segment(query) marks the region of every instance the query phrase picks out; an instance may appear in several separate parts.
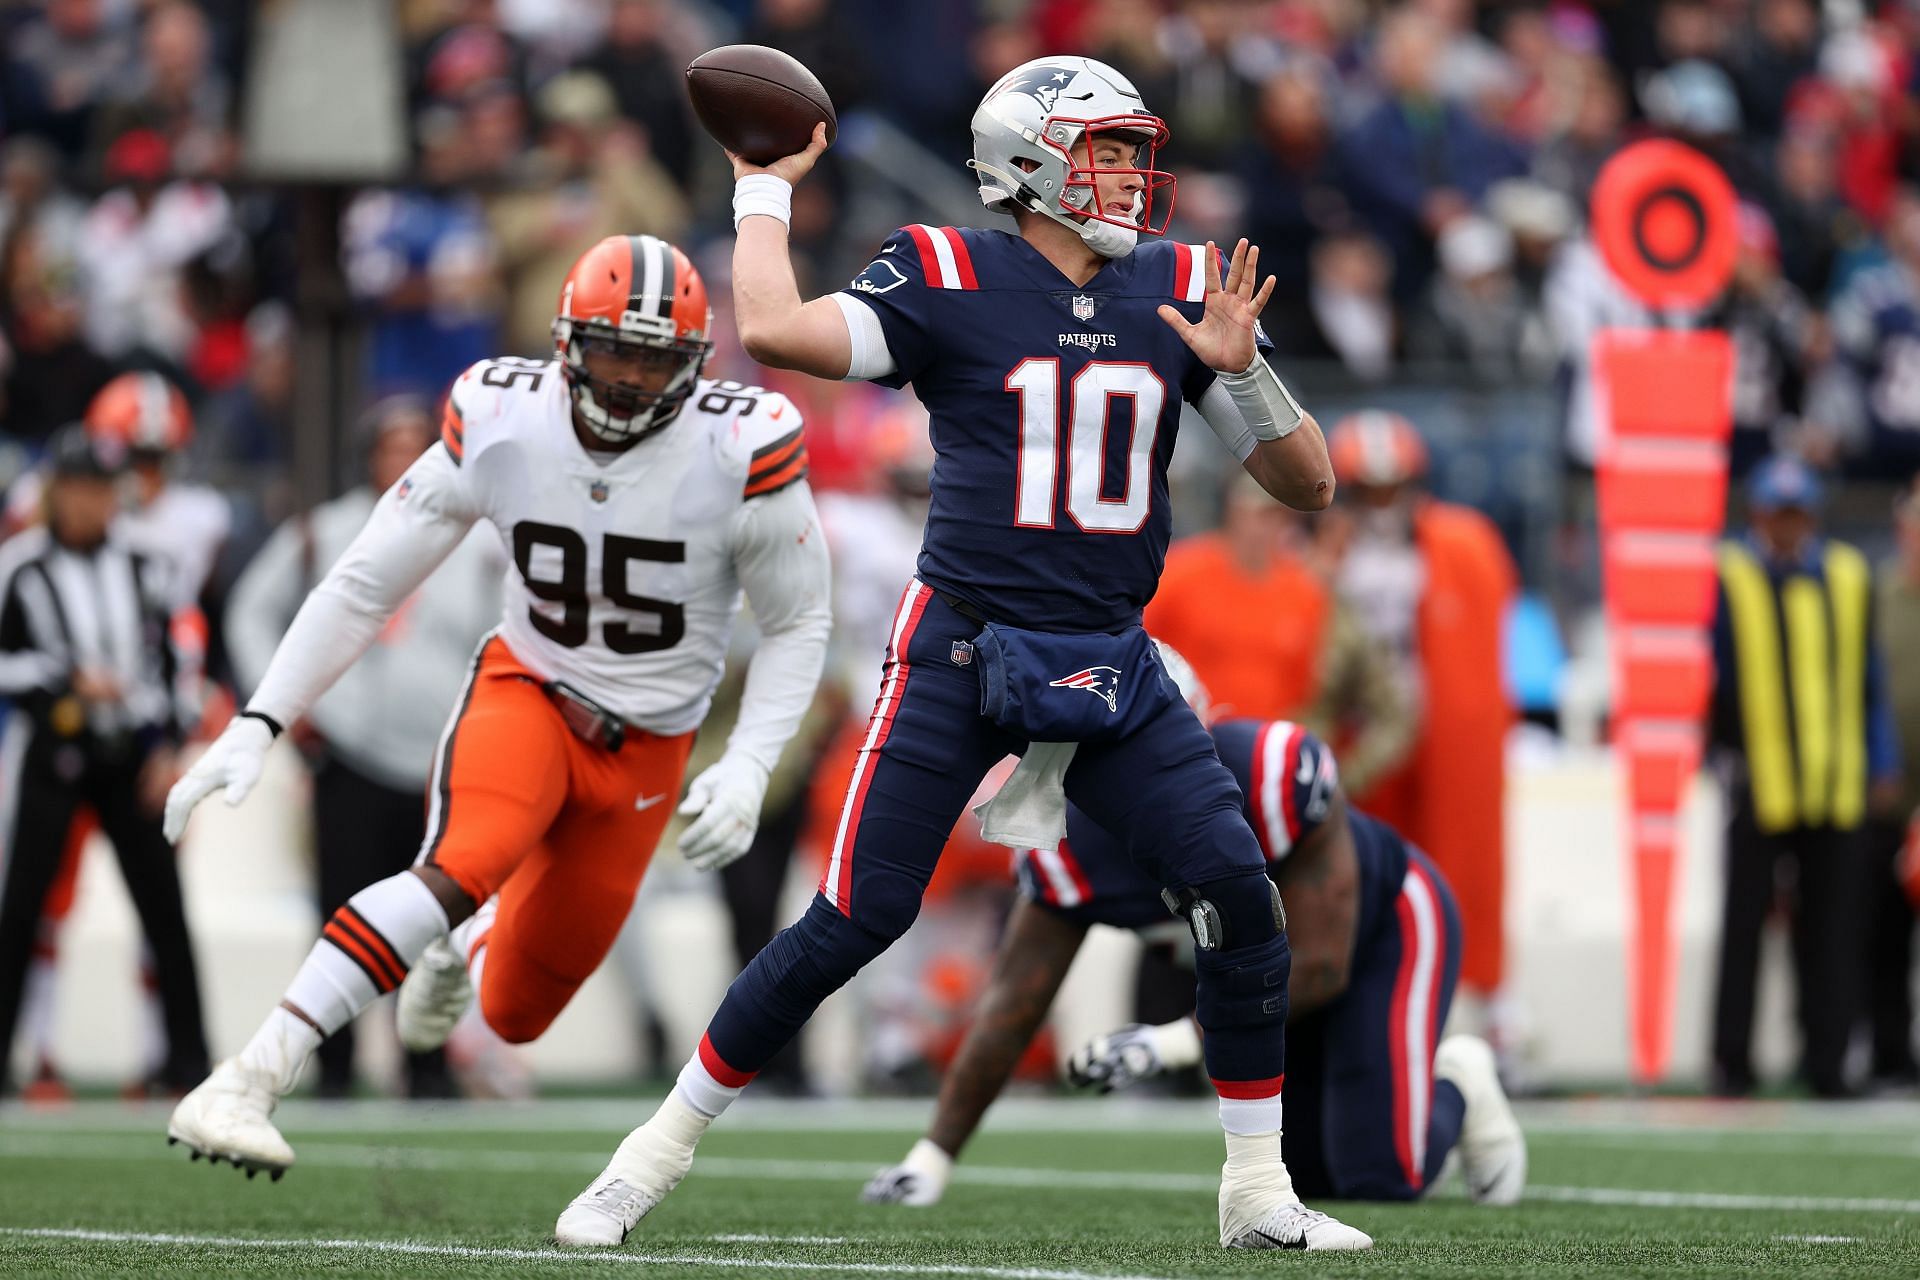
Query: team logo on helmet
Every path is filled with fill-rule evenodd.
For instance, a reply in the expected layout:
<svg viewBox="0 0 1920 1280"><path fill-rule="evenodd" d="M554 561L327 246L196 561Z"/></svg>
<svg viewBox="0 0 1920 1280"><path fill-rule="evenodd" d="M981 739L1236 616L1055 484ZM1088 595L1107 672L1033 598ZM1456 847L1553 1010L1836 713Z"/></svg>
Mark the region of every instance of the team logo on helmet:
<svg viewBox="0 0 1920 1280"><path fill-rule="evenodd" d="M1074 68L1048 64L1023 68L1016 79L1011 79L1002 86L1002 91L1023 93L1036 99L1044 112L1051 113L1064 88L1077 73Z"/></svg>
<svg viewBox="0 0 1920 1280"><path fill-rule="evenodd" d="M1117 713L1118 680L1122 673L1120 669L1107 666L1095 666L1051 682L1050 687L1082 689L1102 699L1108 706L1110 713Z"/></svg>

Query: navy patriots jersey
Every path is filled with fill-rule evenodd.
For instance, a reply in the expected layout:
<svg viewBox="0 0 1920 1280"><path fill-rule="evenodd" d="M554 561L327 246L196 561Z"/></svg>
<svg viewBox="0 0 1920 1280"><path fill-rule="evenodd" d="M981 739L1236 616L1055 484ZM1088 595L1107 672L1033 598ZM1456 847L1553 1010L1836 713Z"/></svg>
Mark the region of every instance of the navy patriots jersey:
<svg viewBox="0 0 1920 1280"><path fill-rule="evenodd" d="M1290 852L1324 824L1338 789L1338 769L1331 749L1305 728L1289 721L1225 720L1212 728L1216 749L1240 786L1247 817L1267 857L1270 876L1278 874ZM1137 929L1171 920L1155 881L1131 859L1124 845L1076 808L1069 807L1067 841L1057 850L1019 850L1015 856L1016 871L1025 895L1042 906L1083 922ZM1370 938L1377 927L1389 922L1408 869L1408 848L1402 837L1386 824L1349 807L1348 822L1360 868L1360 910L1355 939Z"/></svg>
<svg viewBox="0 0 1920 1280"><path fill-rule="evenodd" d="M1863 390L1871 433L1870 457L1876 465L1909 468L1920 462L1920 281L1898 263L1889 263L1861 271L1851 280L1832 306L1832 326L1837 343L1853 368Z"/></svg>
<svg viewBox="0 0 1920 1280"><path fill-rule="evenodd" d="M1128 257L1108 261L1088 284L1077 287L1022 238L1002 231L915 226L894 232L872 263L842 292L867 304L878 317L895 370L875 380L895 388L910 384L929 412L936 459L918 575L929 585L965 602L990 620L1049 632L1115 632L1135 623L1156 587L1171 532L1167 477L1183 402L1196 403L1216 377L1155 312L1170 303L1193 322L1203 314L1205 248L1147 239Z"/></svg>

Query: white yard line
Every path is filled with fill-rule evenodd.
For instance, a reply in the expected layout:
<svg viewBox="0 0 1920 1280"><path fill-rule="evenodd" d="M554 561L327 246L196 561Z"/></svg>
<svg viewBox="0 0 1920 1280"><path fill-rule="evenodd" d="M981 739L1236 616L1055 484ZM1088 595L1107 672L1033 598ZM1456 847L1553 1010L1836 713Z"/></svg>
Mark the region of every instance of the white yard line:
<svg viewBox="0 0 1920 1280"><path fill-rule="evenodd" d="M414 1169L437 1171L595 1173L605 1166L604 1152L513 1152L309 1142L303 1145L295 1173L301 1165L383 1171ZM1650 1189L1529 1185L1526 1195L1535 1200L1631 1207L1920 1214L1920 1200L1703 1192ZM1210 1173L1074 1170L962 1164L954 1168L954 1182L994 1187L1211 1194L1217 1190L1217 1176ZM756 1159L701 1156L691 1177L738 1180L865 1182L877 1169L875 1162ZM11 1158L92 1158L184 1161L178 1148L167 1148L160 1140L15 1134L0 1139L0 1156ZM232 1176L224 1168L209 1173Z"/></svg>
<svg viewBox="0 0 1920 1280"><path fill-rule="evenodd" d="M1527 1186L1525 1199L1602 1205L1656 1208L1690 1208L1781 1211L1837 1211L1920 1215L1920 1201L1885 1198L1790 1196L1758 1194L1696 1192L1638 1189L1549 1186Z"/></svg>
<svg viewBox="0 0 1920 1280"><path fill-rule="evenodd" d="M1155 1280L1159 1278L1070 1270L976 1266L960 1264L898 1264L839 1261L826 1262L757 1257L727 1257L715 1255L646 1253L627 1250L592 1252L461 1246L372 1239L255 1238L75 1229L0 1227L0 1237L33 1238L115 1244L151 1244L225 1249L302 1250L317 1249L457 1258L478 1261L534 1262L567 1265L670 1265L883 1275L976 1276L999 1280Z"/></svg>

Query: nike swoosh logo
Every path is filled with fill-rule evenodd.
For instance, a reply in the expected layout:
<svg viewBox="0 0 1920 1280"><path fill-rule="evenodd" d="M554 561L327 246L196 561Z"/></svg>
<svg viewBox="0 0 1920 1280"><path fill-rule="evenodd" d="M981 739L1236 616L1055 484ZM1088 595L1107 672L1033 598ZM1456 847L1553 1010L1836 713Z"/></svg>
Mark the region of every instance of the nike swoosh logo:
<svg viewBox="0 0 1920 1280"><path fill-rule="evenodd" d="M634 806L635 811L644 811L657 805L666 799L666 795L663 793L658 795L637 797Z"/></svg>

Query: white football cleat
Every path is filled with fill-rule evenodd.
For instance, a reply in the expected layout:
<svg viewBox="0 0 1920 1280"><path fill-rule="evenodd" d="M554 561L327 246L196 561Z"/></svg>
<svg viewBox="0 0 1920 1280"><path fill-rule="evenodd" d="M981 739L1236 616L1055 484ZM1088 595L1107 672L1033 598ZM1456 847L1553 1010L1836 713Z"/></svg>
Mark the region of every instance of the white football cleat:
<svg viewBox="0 0 1920 1280"><path fill-rule="evenodd" d="M211 1075L178 1103L168 1123L168 1142L186 1144L194 1161L204 1156L215 1164L224 1159L247 1171L249 1178L265 1170L276 1182L296 1160L292 1149L269 1118L279 1099L271 1076L230 1059L219 1064Z"/></svg>
<svg viewBox="0 0 1920 1280"><path fill-rule="evenodd" d="M475 996L464 958L444 936L431 942L409 971L399 988L396 1007L396 1024L399 1039L408 1051L424 1052L443 1047Z"/></svg>
<svg viewBox="0 0 1920 1280"><path fill-rule="evenodd" d="M614 1247L622 1243L631 1230L677 1186L692 1165L695 1139L707 1123L670 1095L654 1118L628 1135L607 1167L559 1216L553 1233L557 1242L566 1247Z"/></svg>
<svg viewBox="0 0 1920 1280"><path fill-rule="evenodd" d="M1513 1205L1521 1199L1527 1176L1528 1159L1525 1139L1501 1084L1493 1051L1483 1039L1466 1035L1452 1035L1441 1041L1434 1056L1434 1075L1452 1082L1460 1091L1466 1105L1456 1152L1469 1194L1476 1203L1497 1206Z"/></svg>
<svg viewBox="0 0 1920 1280"><path fill-rule="evenodd" d="M1223 1247L1235 1249L1370 1250L1372 1237L1321 1212L1308 1209L1299 1200L1281 1154L1279 1133L1253 1136L1228 1135L1229 1158L1223 1167L1219 1201L1220 1240Z"/></svg>

